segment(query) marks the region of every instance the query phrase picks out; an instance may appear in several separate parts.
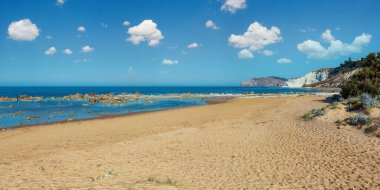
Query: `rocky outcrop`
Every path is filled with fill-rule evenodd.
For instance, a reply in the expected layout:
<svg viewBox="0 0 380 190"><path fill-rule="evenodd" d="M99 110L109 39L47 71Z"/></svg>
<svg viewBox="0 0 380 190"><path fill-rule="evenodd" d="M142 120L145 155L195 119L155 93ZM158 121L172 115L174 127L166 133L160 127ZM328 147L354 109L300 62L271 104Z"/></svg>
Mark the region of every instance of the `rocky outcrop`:
<svg viewBox="0 0 380 190"><path fill-rule="evenodd" d="M239 85L244 86L269 86L286 87L290 87L294 88L301 87L320 82L325 80L329 78L329 74L332 69L319 69L321 70L314 71L309 73L302 77L298 78L288 79L276 77L271 76L271 77L252 78L252 79L245 81L244 81Z"/></svg>
<svg viewBox="0 0 380 190"><path fill-rule="evenodd" d="M253 78L249 80L245 81L244 81L239 85L244 86L277 86L281 87L283 86L287 86L286 83L287 79L278 77L262 77L258 78Z"/></svg>
<svg viewBox="0 0 380 190"><path fill-rule="evenodd" d="M315 87L319 88L328 87L340 87L344 84L349 81L351 76L352 76L361 70L362 69L358 68L344 73L338 73L330 76L328 79L318 82L307 85L304 86L307 87Z"/></svg>
<svg viewBox="0 0 380 190"><path fill-rule="evenodd" d="M80 101L88 101L89 105L90 104L100 103L105 104L120 105L125 104L129 101L133 102L134 101L136 100L141 101L150 102L150 98L144 96L138 93L126 95L125 93L116 95L111 93L112 94L93 94L95 93L87 94L82 94L76 93L78 94L74 94L61 97L37 97L25 95L21 95L18 97L7 97L1 96L0 98L0 102L10 102L14 101L23 102L35 101L54 100L73 101L71 100Z"/></svg>
<svg viewBox="0 0 380 190"><path fill-rule="evenodd" d="M288 87L301 87L316 83L323 81L324 81L329 78L330 73L332 69L319 69L321 70L314 71L309 73L304 76L299 78L289 79L286 83Z"/></svg>
<svg viewBox="0 0 380 190"><path fill-rule="evenodd" d="M281 78L276 77L272 77L254 78L250 80L241 83L242 86L278 86L298 88L299 87L308 87L327 88L331 88L329 87L335 88L340 87L349 81L350 81L352 76L361 70L365 65L363 59L357 60L353 60L349 59L336 68L329 68L321 69L308 73L302 77L289 79L289 80ZM278 78L280 80L274 80Z"/></svg>

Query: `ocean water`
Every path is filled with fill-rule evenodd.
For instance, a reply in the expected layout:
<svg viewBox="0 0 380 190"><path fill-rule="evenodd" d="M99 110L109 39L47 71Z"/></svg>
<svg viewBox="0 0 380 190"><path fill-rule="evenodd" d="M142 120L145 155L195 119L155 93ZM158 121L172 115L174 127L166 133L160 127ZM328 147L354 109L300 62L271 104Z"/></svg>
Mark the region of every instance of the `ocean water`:
<svg viewBox="0 0 380 190"><path fill-rule="evenodd" d="M83 94L88 93L104 94L113 93L117 94L126 93L132 93L139 92L145 95L170 94L186 93L201 94L208 94L212 93L217 94L227 93L236 94L240 94L244 92L267 93L281 93L304 92L312 92L317 90L310 89L294 88L270 87L250 87L228 86L161 86L163 87L157 86L148 87L150 86L132 87L118 87L114 86L104 87L76 87L0 87L0 96L15 97L22 95L50 97L56 97L79 93Z"/></svg>
<svg viewBox="0 0 380 190"><path fill-rule="evenodd" d="M200 98L190 98L184 99L168 98L158 99L151 101L129 101L124 105L108 105L100 103L90 104L86 101L70 100L49 100L25 102L0 102L0 128L4 128L24 125L28 125L48 123L71 120L75 120L101 117L121 114L170 109L175 108L193 106L205 105L207 100ZM240 94L245 92L266 93L282 93L305 92L310 92L316 90L306 89L283 88L273 87L205 87L200 87L0 87L0 96L15 97L22 95L49 97L61 97L67 95L78 93L84 94L87 93L106 94L111 93L117 94L126 93L134 93L138 92L144 95L159 95L187 93L198 94Z"/></svg>

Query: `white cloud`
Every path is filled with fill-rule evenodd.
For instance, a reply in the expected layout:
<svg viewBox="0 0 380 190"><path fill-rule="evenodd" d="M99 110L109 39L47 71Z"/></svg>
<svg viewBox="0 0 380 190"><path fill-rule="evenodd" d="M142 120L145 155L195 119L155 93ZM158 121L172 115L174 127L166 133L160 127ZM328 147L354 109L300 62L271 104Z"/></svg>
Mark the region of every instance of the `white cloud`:
<svg viewBox="0 0 380 190"><path fill-rule="evenodd" d="M137 45L138 45L143 41L148 41L148 45L151 46L157 46L164 37L159 29L157 28L157 24L155 23L151 20L145 20L136 26L134 26L128 29L128 33L131 35L127 40L132 42L132 44Z"/></svg>
<svg viewBox="0 0 380 190"><path fill-rule="evenodd" d="M329 47L322 46L320 42L311 40L307 40L297 45L299 51L306 54L309 59L333 59L342 56L349 55L355 53L359 53L370 43L372 36L368 34L363 33L362 35L356 37L350 44L344 43L342 41L338 40L332 35L331 30L327 29L322 35L321 38L329 43Z"/></svg>
<svg viewBox="0 0 380 190"><path fill-rule="evenodd" d="M51 47L45 51L44 54L47 55L54 55L56 52L57 51L55 47Z"/></svg>
<svg viewBox="0 0 380 190"><path fill-rule="evenodd" d="M130 24L130 22L128 21L124 21L123 24L125 26L129 26Z"/></svg>
<svg viewBox="0 0 380 190"><path fill-rule="evenodd" d="M83 26L81 26L76 29L80 32L85 32L86 30L87 29Z"/></svg>
<svg viewBox="0 0 380 190"><path fill-rule="evenodd" d="M95 49L87 45L87 46L82 47L82 52L87 53L89 53L95 50Z"/></svg>
<svg viewBox="0 0 380 190"><path fill-rule="evenodd" d="M51 40L53 37L49 35L45 37L47 38L45 39Z"/></svg>
<svg viewBox="0 0 380 190"><path fill-rule="evenodd" d="M277 63L283 64L287 64L292 63L292 60L287 58L281 58L277 60Z"/></svg>
<svg viewBox="0 0 380 190"><path fill-rule="evenodd" d="M67 1L65 0L56 0L56 4L60 6L61 6Z"/></svg>
<svg viewBox="0 0 380 190"><path fill-rule="evenodd" d="M279 43L282 39L280 29L274 26L273 26L269 29L266 27L257 22L251 23L247 30L244 34L240 35L231 34L228 40L230 45L234 46L236 48L240 48L245 49L253 53L262 49L266 46L272 44Z"/></svg>
<svg viewBox="0 0 380 190"><path fill-rule="evenodd" d="M252 52L247 49L245 49L241 50L238 54L238 57L241 59L251 59L255 57L253 55Z"/></svg>
<svg viewBox="0 0 380 190"><path fill-rule="evenodd" d="M71 55L73 53L70 49L66 49L62 52L67 55Z"/></svg>
<svg viewBox="0 0 380 190"><path fill-rule="evenodd" d="M21 19L23 20L16 21L11 23L8 28L8 32L9 38L10 38L17 41L32 41L38 37L40 31L36 25L32 23L29 19Z"/></svg>
<svg viewBox="0 0 380 190"><path fill-rule="evenodd" d="M192 43L188 45L187 48L196 48L200 46L198 43Z"/></svg>
<svg viewBox="0 0 380 190"><path fill-rule="evenodd" d="M162 62L163 64L170 65L177 64L180 62L178 60L174 60L166 59L166 57Z"/></svg>
<svg viewBox="0 0 380 190"><path fill-rule="evenodd" d="M207 20L209 21L206 21L205 26L208 28L212 28L210 29L217 30L221 28L217 26L212 20Z"/></svg>
<svg viewBox="0 0 380 190"><path fill-rule="evenodd" d="M270 56L274 55L274 52L270 50L266 50L259 52L266 56Z"/></svg>
<svg viewBox="0 0 380 190"><path fill-rule="evenodd" d="M226 0L224 4L222 5L221 10L226 11L227 11L233 14L236 13L237 10L241 9L245 9L247 7L246 0Z"/></svg>
<svg viewBox="0 0 380 190"><path fill-rule="evenodd" d="M322 33L321 38L326 41L329 42L334 41L335 39L335 38L332 34L330 29L327 29L326 31Z"/></svg>

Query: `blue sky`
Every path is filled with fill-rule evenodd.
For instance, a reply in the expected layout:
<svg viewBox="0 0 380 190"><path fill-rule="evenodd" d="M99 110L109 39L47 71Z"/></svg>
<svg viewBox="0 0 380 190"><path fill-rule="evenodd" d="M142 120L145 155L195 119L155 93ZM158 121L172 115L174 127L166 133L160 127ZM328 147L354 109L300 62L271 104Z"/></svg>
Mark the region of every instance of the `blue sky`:
<svg viewBox="0 0 380 190"><path fill-rule="evenodd" d="M354 59L362 57L371 52L379 51L380 24L378 24L380 1L374 0L242 0L196 0L188 1L168 0L114 1L98 0L91 1L75 0L58 1L54 0L2 0L0 6L0 85L237 85L242 81L252 77L277 76L289 78L301 76L315 69L337 66L350 56ZM123 25L123 21L129 21L129 26ZM78 31L81 26L86 30ZM191 43L193 48L187 48Z"/></svg>

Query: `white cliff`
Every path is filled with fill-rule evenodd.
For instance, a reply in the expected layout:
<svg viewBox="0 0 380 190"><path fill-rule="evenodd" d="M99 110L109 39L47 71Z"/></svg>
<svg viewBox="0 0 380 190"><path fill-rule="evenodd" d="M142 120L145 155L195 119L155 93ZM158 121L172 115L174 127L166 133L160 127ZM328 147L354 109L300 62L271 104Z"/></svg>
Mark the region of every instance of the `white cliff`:
<svg viewBox="0 0 380 190"><path fill-rule="evenodd" d="M288 87L296 88L297 87L303 87L304 85L308 85L326 80L327 79L328 79L330 71L329 69L319 69L321 70L314 71L309 73L304 76L299 78L289 79L286 83Z"/></svg>

